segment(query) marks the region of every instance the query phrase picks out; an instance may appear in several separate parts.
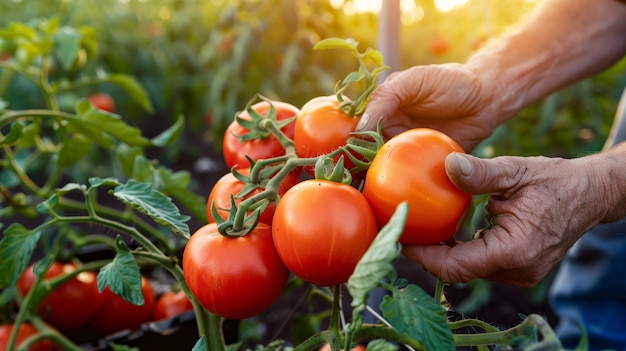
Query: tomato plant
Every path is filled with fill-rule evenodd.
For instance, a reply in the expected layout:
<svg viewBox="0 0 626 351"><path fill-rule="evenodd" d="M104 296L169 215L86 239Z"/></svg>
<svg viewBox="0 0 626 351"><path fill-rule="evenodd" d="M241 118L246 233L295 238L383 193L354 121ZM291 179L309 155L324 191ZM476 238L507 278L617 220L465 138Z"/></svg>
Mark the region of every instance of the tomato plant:
<svg viewBox="0 0 626 351"><path fill-rule="evenodd" d="M103 334L108 335L124 329L137 330L142 324L151 320L155 305L155 294L151 283L146 277L142 277L141 289L144 299L143 305L136 305L115 294L107 287L102 291L103 299L103 303L91 323L95 330Z"/></svg>
<svg viewBox="0 0 626 351"><path fill-rule="evenodd" d="M193 305L185 293L181 290L177 291L167 291L158 297L154 310L152 319L156 321L172 318L188 311L193 310Z"/></svg>
<svg viewBox="0 0 626 351"><path fill-rule="evenodd" d="M294 141L296 148L297 156L304 158L316 157L332 152L345 145L352 132L354 132L357 124L360 118L356 116L350 116L341 108L339 98L335 95L317 97L310 100L302 106L301 110L295 122ZM347 156L345 162L345 167L349 169L354 165ZM312 168L304 168L310 173L312 173ZM336 158L341 157L338 154Z"/></svg>
<svg viewBox="0 0 626 351"><path fill-rule="evenodd" d="M40 304L37 312L53 325L53 326L62 331L67 331L72 330L87 324L93 317L98 310L103 300L101 295L98 290L96 276L96 272L81 272L76 275L55 288L52 292L48 294ZM52 264L45 277L46 280L66 274L70 274L77 269L73 263L64 263L57 261ZM36 278L33 272L34 263L23 272L18 282L18 288L23 295L29 291L34 283Z"/></svg>
<svg viewBox="0 0 626 351"><path fill-rule="evenodd" d="M222 146L222 151L226 165L230 168L248 168L250 163L246 156L255 161L286 154L284 143L261 123L263 119L268 118L277 121L281 132L289 139L293 138L294 132L294 125L291 119L299 112L298 108L286 102L267 100L254 103L239 113L237 117L226 129Z"/></svg>
<svg viewBox="0 0 626 351"><path fill-rule="evenodd" d="M194 295L203 306L214 314L230 319L245 319L256 315L266 309L279 298L290 274L277 253L272 240L272 231L269 225L259 222L254 229L246 235L234 237L228 237L218 232L216 223L212 223L201 227L192 235L184 250L183 257L183 267L185 280Z"/></svg>
<svg viewBox="0 0 626 351"><path fill-rule="evenodd" d="M231 209L231 196L235 196L235 204L237 205L242 201L262 191L261 187L254 188L239 197L237 196L244 188L248 184L245 180L239 179L232 171L221 177L214 185L208 197L207 204L207 216L210 223L215 221L210 207L214 206L219 214L223 219L227 218ZM278 189L278 195L282 196L287 190L300 181L298 177L291 171L282 182ZM272 221L276 206L276 202L271 202L262 213L259 220L264 223L271 223ZM247 176L250 174L250 168L236 170L240 175Z"/></svg>
<svg viewBox="0 0 626 351"><path fill-rule="evenodd" d="M416 128L397 135L386 142L375 157L368 170L363 192L375 215L379 226L385 225L400 202L407 201L409 205L409 214L404 233L399 242L406 244L432 244L441 242L453 236L464 222L472 200L472 196L457 188L449 179L445 170L445 157L452 152L463 152L462 148L450 137L436 130L424 128Z"/></svg>
<svg viewBox="0 0 626 351"><path fill-rule="evenodd" d="M37 334L37 330L31 325L26 323L22 323L17 334L15 346L18 347L24 341L28 338L32 336ZM8 349L10 337L13 329L13 324L0 324L0 350L6 350ZM48 340L41 340L36 343L27 349L30 351L49 351L58 349L54 343Z"/></svg>
<svg viewBox="0 0 626 351"><path fill-rule="evenodd" d="M281 258L292 272L302 279L321 286L332 286L346 282L361 257L370 245L377 233L376 221L367 202L360 192L350 185L324 180L306 180L291 188L278 203L272 226L274 243Z"/></svg>
<svg viewBox="0 0 626 351"><path fill-rule="evenodd" d="M116 108L116 103L112 96L107 93L101 92L97 92L99 93L94 93L88 96L88 100L98 109L110 112L115 112Z"/></svg>

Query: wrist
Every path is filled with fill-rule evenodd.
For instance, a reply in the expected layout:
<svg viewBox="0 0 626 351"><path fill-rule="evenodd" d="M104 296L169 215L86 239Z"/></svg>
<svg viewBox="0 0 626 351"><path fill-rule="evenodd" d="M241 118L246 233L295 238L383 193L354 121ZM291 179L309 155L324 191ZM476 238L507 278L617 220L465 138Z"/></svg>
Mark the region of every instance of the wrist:
<svg viewBox="0 0 626 351"><path fill-rule="evenodd" d="M626 216L626 142L613 148L593 156L589 156L589 169L594 180L597 186L591 188L598 202L591 206L596 206L600 210L599 219L599 223L608 223L616 221Z"/></svg>

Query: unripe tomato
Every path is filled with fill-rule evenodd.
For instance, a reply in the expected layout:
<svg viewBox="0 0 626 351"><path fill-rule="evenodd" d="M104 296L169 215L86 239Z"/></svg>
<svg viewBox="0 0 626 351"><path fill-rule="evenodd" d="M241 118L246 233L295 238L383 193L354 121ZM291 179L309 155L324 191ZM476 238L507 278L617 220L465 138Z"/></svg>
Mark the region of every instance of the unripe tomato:
<svg viewBox="0 0 626 351"><path fill-rule="evenodd" d="M193 305L187 296L181 289L180 291L168 291L162 294L157 300L153 314L153 320L157 321L172 318L188 311L193 310Z"/></svg>
<svg viewBox="0 0 626 351"><path fill-rule="evenodd" d="M212 188L207 201L207 214L209 223L216 221L212 214L211 205L213 204L222 218L227 219L231 208L231 195L237 195L245 185L245 183L236 178L230 171L219 179ZM298 177L293 173L289 173L278 188L278 195L282 196L287 190L300 181ZM271 202L262 213L259 220L264 223L271 223L275 212L276 202ZM242 201L262 191L262 189L256 189L249 194L242 198L234 198L237 205ZM244 175L249 175L249 168L237 170Z"/></svg>
<svg viewBox="0 0 626 351"><path fill-rule="evenodd" d="M248 140L240 142L238 137L250 131L235 120L228 126L224 135L223 146L223 154L226 165L230 168L249 168L250 163L246 157L246 155L254 160L265 159L283 155L285 154L285 149L274 135L269 135L267 138ZM279 121L295 117L300 110L293 105L279 101L270 101L276 112L276 119ZM266 101L262 101L252 105L251 108L260 115L264 117L268 115L270 110L270 104ZM290 123L281 129L284 134L291 139L294 137L294 123ZM249 112L245 110L239 113L239 117L249 120L251 119Z"/></svg>
<svg viewBox="0 0 626 351"><path fill-rule="evenodd" d="M95 272L81 272L76 276L66 281L46 296L39 306L38 313L56 328L62 331L68 331L76 329L88 323L95 315L103 301L102 297L98 290L97 283L97 276ZM17 285L21 294L26 295L36 280L33 270L34 265L30 265L23 273L20 278ZM50 279L74 271L77 267L71 263L54 262L46 274L45 279Z"/></svg>
<svg viewBox="0 0 626 351"><path fill-rule="evenodd" d="M349 185L329 181L312 179L301 182L290 189L279 202L274 217L273 226L273 236L276 249L283 261L294 274L304 280L320 286L332 286L345 283L353 272L357 264L376 236L377 228L374 216L367 202L360 192Z"/></svg>
<svg viewBox="0 0 626 351"><path fill-rule="evenodd" d="M27 323L21 323L17 336L15 345L17 349L23 341L33 335L37 334L37 330L31 325ZM7 350L9 343L10 338L13 328L13 324L0 324L0 350ZM60 348L50 340L41 340L36 343L27 350L30 351L44 351L59 350Z"/></svg>
<svg viewBox="0 0 626 351"><path fill-rule="evenodd" d="M334 94L329 96L322 96L314 98L303 105L297 118L295 123L294 140L296 147L296 152L298 156L304 158L315 157L329 153L345 145L352 132L354 132L360 118L356 116L348 116L339 106L339 102ZM346 155L344 158L344 165L346 169L350 169L354 165ZM306 167L305 169L308 173L313 174L314 167ZM337 159L342 155L339 155L335 158Z"/></svg>
<svg viewBox="0 0 626 351"><path fill-rule="evenodd" d="M231 319L243 319L255 316L272 305L280 296L286 284L289 274L288 270L280 259L273 244L271 226L260 222L250 233L240 237L231 238L220 234L215 223L211 223L200 228L193 234L187 243L183 255L183 269L185 281L198 301L209 311L224 318Z"/></svg>
<svg viewBox="0 0 626 351"><path fill-rule="evenodd" d="M142 324L150 321L152 316L155 304L155 294L152 286L147 278L142 277L142 290L144 301L144 305L136 305L123 299L123 298L114 293L107 286L102 292L104 301L91 323L95 330L103 334L108 335L125 329L136 330L140 328Z"/></svg>
<svg viewBox="0 0 626 351"><path fill-rule="evenodd" d="M88 96L88 100L98 109L110 112L115 112L116 106L114 99L108 94L103 92L98 92Z"/></svg>
<svg viewBox="0 0 626 351"><path fill-rule="evenodd" d="M389 220L398 205L407 200L409 209L407 221L400 242L404 244L435 244L449 239L458 231L465 220L473 197L455 186L447 176L445 168L445 157L452 152L465 152L452 138L436 130L425 128L416 128L397 135L385 143L373 160L367 172L363 193L374 213L379 226L384 226Z"/></svg>

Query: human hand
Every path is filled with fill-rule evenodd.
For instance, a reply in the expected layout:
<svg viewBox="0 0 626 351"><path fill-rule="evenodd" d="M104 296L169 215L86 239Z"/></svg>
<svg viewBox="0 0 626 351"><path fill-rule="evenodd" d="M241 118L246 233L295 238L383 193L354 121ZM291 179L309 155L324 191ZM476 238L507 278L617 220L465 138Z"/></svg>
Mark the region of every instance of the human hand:
<svg viewBox="0 0 626 351"><path fill-rule="evenodd" d="M513 115L503 116L497 97L498 89L483 80L465 65L451 63L439 65L416 66L401 72L392 73L372 94L359 124L356 130L375 130L380 119L383 136L389 138L406 130L418 127L427 127L439 130L450 136L462 146L465 151L470 151L480 142L491 134L502 118L509 118Z"/></svg>
<svg viewBox="0 0 626 351"><path fill-rule="evenodd" d="M621 161L616 162L609 157L595 155L572 160L542 157L499 157L492 159L481 159L468 155L453 153L446 160L446 167L449 177L458 187L471 194L491 193L486 209L493 217L493 226L482 232L482 236L467 242L458 242L452 247L444 245L408 246L403 247L404 255L423 265L426 270L448 282L466 282L475 278L483 278L523 287L535 286L563 257L576 240L597 223L617 220L623 216L626 208L624 181L611 176L616 167L624 168L624 153L620 154Z"/></svg>

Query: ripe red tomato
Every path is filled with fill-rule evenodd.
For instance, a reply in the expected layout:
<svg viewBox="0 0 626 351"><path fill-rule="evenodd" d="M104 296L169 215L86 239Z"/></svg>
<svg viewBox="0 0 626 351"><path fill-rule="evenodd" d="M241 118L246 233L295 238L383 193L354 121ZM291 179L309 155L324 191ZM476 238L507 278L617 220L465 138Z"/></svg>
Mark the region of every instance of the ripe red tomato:
<svg viewBox="0 0 626 351"><path fill-rule="evenodd" d="M289 274L288 270L280 259L273 244L271 226L260 222L248 235L234 238L227 237L219 233L215 222L200 228L192 235L185 248L183 255L183 269L185 280L196 298L209 311L224 318L231 319L245 319L256 315L269 307L279 298L286 284Z"/></svg>
<svg viewBox="0 0 626 351"><path fill-rule="evenodd" d="M18 332L15 345L17 349L23 341L33 335L37 334L37 330L31 325L26 323L22 323ZM10 338L13 328L13 324L0 324L0 350L7 350ZM44 351L59 350L58 346L49 340L41 340L33 345L27 350L32 351Z"/></svg>
<svg viewBox="0 0 626 351"><path fill-rule="evenodd" d="M108 335L125 329L136 330L140 328L142 324L151 320L155 304L155 294L152 286L147 278L142 277L142 291L144 299L144 304L140 306L127 301L114 293L107 287L102 291L103 299L103 303L91 323L95 330L103 334Z"/></svg>
<svg viewBox="0 0 626 351"><path fill-rule="evenodd" d="M46 297L39 306L38 313L42 316L52 325L56 328L62 331L70 331L87 324L93 317L100 307L103 300L97 286L97 276L95 272L81 272L76 277L72 278L59 286ZM17 285L20 293L24 295L28 293L35 281L35 276L33 272L33 264L24 271L19 280ZM71 263L54 262L46 275L45 279L50 279L65 274L70 273L76 269L75 265Z"/></svg>
<svg viewBox="0 0 626 351"><path fill-rule="evenodd" d="M238 137L250 131L234 120L228 127L225 133L223 143L223 154L227 168L248 168L250 164L246 157L246 155L254 160L265 159L283 155L285 154L284 148L278 140L272 134L265 138L244 141L240 142ZM300 110L296 107L287 103L279 101L270 101L276 112L276 119L279 121L295 117ZM265 117L269 114L270 104L266 101L262 101L252 105L251 108L260 115ZM281 129L284 134L291 139L293 139L294 131L294 123L290 123ZM251 119L249 112L244 110L240 112L239 117L249 120Z"/></svg>
<svg viewBox="0 0 626 351"><path fill-rule="evenodd" d="M294 140L296 147L296 152L298 156L304 158L315 157L329 153L345 145L348 139L355 130L360 117L355 116L353 117L349 116L339 108L339 102L334 94L329 96L322 96L314 98L303 105L295 123ZM344 165L346 169L350 169L354 165L346 155L344 158ZM305 169L308 173L313 174L314 167L306 167ZM340 155L335 158L339 159Z"/></svg>
<svg viewBox="0 0 626 351"><path fill-rule="evenodd" d="M237 178L230 172L220 178L213 187L209 195L207 202L207 214L209 223L216 221L212 214L211 205L213 203L221 217L225 219L228 217L231 206L231 195L237 195L246 184ZM278 188L278 193L281 197L287 190L300 181L298 177L293 173L289 173ZM276 203L272 202L266 208L260 216L260 222L267 223L271 223L275 212ZM242 198L234 198L237 205L242 201L262 191L262 189L257 189ZM242 174L249 175L249 168L237 170Z"/></svg>
<svg viewBox="0 0 626 351"><path fill-rule="evenodd" d="M409 212L405 229L399 241L404 244L435 244L451 238L464 222L472 200L472 196L457 188L449 179L445 170L445 157L452 152L463 152L462 148L452 139L439 131L425 128L416 128L397 135L385 143L372 162L367 173L363 193L375 215L379 226L385 225L399 204L404 201L408 202Z"/></svg>
<svg viewBox="0 0 626 351"><path fill-rule="evenodd" d="M180 291L168 291L162 294L157 300L153 314L153 320L157 321L172 318L188 311L193 310L193 305L187 296L181 289Z"/></svg>
<svg viewBox="0 0 626 351"><path fill-rule="evenodd" d="M359 191L348 185L322 180L311 179L301 182L290 189L279 202L276 210L272 227L275 247L283 261L294 274L304 280L320 286L331 286L345 283L353 272L356 265L377 235L377 225L373 214L366 200Z"/></svg>
<svg viewBox="0 0 626 351"><path fill-rule="evenodd" d="M98 109L110 112L115 112L116 106L114 99L108 94L103 92L98 92L88 96L88 100Z"/></svg>

